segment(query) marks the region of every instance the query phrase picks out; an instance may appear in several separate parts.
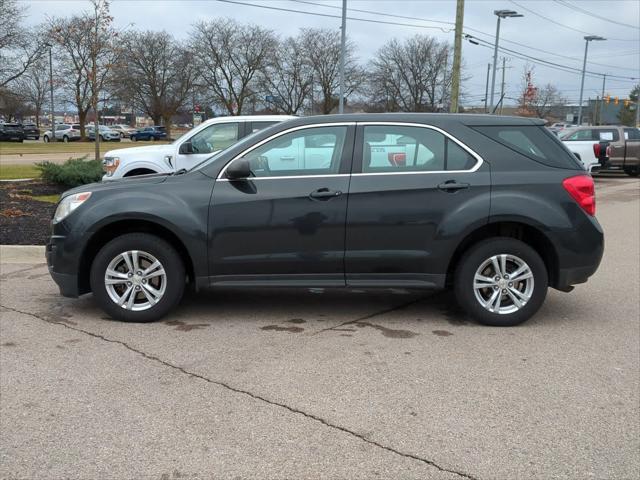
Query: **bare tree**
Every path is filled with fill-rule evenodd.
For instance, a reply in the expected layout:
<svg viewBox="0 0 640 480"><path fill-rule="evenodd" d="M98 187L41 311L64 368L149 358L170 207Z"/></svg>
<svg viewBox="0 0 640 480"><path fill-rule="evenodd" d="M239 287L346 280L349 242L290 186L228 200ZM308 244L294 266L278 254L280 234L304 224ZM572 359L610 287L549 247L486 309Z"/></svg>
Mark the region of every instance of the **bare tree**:
<svg viewBox="0 0 640 480"><path fill-rule="evenodd" d="M39 129L40 126L40 118L45 104L48 98L49 90L49 83L48 66L42 59L32 65L23 76L15 81L15 89L25 101L32 106L36 120L36 124Z"/></svg>
<svg viewBox="0 0 640 480"><path fill-rule="evenodd" d="M280 113L289 114L297 114L304 106L311 94L313 72L306 62L301 39L289 37L280 43L272 60L263 73L263 81L265 90L276 99L269 102L269 106Z"/></svg>
<svg viewBox="0 0 640 480"><path fill-rule="evenodd" d="M25 73L42 55L42 49L38 37L21 24L25 16L25 8L15 0L0 0L0 87L5 87Z"/></svg>
<svg viewBox="0 0 640 480"><path fill-rule="evenodd" d="M451 50L448 43L439 43L436 39L423 35L417 35L402 42L392 39L380 48L370 66L369 91L374 103L383 106L386 111L404 111L415 112L436 111L439 105L444 105L449 102L451 79Z"/></svg>
<svg viewBox="0 0 640 480"><path fill-rule="evenodd" d="M201 84L210 94L213 101L222 107L231 115L240 115L258 90L258 73L264 69L273 53L276 43L276 39L272 32L255 25L242 25L230 19L205 21L196 24L191 36L191 49L198 52Z"/></svg>
<svg viewBox="0 0 640 480"><path fill-rule="evenodd" d="M305 60L312 69L314 84L319 85L322 93L321 108L322 113L327 114L331 112L339 102L339 70L341 50L340 33L336 30L311 28L303 29L300 35L300 41L303 48ZM358 65L355 55L355 46L351 41L347 41L345 60L345 89L344 94L347 98L362 85L365 77L363 69Z"/></svg>
<svg viewBox="0 0 640 480"><path fill-rule="evenodd" d="M30 114L31 111L25 100L19 91L10 90L5 87L0 87L0 114L4 119L6 121L10 122L17 121L26 115Z"/></svg>
<svg viewBox="0 0 640 480"><path fill-rule="evenodd" d="M190 51L165 31L159 32L147 31L145 32L134 32L124 35L121 40L123 54L115 69L113 90L121 100L140 109L149 115L157 125L164 123L170 137L171 118L187 103L192 92L195 75L195 61Z"/></svg>
<svg viewBox="0 0 640 480"><path fill-rule="evenodd" d="M97 119L97 106L100 93L106 85L121 51L114 47L114 40L118 34L111 26L112 19L108 12L108 3L103 0L92 0L93 11L67 18L53 18L48 21L48 36L56 46L56 55L59 60L58 76L63 89L73 97L72 103L78 113L81 135L85 138L85 126L88 112L92 107L95 111Z"/></svg>

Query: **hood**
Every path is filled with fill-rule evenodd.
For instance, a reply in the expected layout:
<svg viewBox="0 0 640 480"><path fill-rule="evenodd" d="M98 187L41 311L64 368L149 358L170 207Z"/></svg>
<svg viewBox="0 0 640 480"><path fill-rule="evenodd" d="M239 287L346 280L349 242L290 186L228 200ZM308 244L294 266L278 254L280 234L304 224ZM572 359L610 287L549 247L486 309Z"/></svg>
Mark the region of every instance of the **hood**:
<svg viewBox="0 0 640 480"><path fill-rule="evenodd" d="M66 191L60 196L62 198L68 195L83 192L96 192L109 190L126 189L130 190L138 185L163 183L171 174L150 174L148 175L143 175L128 177L112 180L105 182L100 182L84 185Z"/></svg>
<svg viewBox="0 0 640 480"><path fill-rule="evenodd" d="M151 153L165 153L169 154L173 152L174 148L173 144L165 144L161 145L155 145L136 147L111 150L105 153L105 157L131 157L144 154Z"/></svg>

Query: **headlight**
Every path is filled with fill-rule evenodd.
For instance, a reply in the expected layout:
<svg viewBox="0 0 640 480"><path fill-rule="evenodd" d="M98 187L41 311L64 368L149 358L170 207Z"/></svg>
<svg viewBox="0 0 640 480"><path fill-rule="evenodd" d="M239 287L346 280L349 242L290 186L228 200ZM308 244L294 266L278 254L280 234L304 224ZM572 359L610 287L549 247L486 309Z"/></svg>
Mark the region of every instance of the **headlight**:
<svg viewBox="0 0 640 480"><path fill-rule="evenodd" d="M114 173L118 167L120 163L120 161L119 157L106 157L103 161L103 169L108 177L112 177Z"/></svg>
<svg viewBox="0 0 640 480"><path fill-rule="evenodd" d="M91 197L91 192L83 192L64 197L60 202L57 207L53 219L53 223L57 223L61 221L69 215L87 200Z"/></svg>

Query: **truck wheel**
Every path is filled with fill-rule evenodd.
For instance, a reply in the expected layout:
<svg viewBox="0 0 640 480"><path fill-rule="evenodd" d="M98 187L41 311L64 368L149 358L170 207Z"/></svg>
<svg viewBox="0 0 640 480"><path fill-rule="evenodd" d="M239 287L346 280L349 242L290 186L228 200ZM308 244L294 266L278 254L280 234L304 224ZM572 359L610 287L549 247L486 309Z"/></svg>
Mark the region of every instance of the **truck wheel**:
<svg viewBox="0 0 640 480"><path fill-rule="evenodd" d="M90 274L91 289L97 302L112 318L128 322L150 322L160 319L179 303L184 291L185 283L185 268L179 255L171 245L159 237L144 233L129 233L113 239L100 250L93 261Z"/></svg>
<svg viewBox="0 0 640 480"><path fill-rule="evenodd" d="M638 177L640 173L640 169L638 168L626 168L624 171L626 174L632 177Z"/></svg>
<svg viewBox="0 0 640 480"><path fill-rule="evenodd" d="M461 307L482 324L494 326L515 326L529 319L541 306L546 296L548 284L548 275L544 262L535 250L523 242L509 237L494 237L477 243L464 254L456 269L454 282L456 298Z"/></svg>

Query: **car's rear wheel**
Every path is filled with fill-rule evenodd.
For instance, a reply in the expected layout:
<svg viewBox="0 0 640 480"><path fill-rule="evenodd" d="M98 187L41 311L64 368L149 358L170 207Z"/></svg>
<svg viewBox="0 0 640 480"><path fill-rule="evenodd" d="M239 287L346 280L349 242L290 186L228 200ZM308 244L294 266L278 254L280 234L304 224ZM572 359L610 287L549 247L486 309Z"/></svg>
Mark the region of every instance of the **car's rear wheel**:
<svg viewBox="0 0 640 480"><path fill-rule="evenodd" d="M137 136L133 136L133 135L130 137L131 141L136 142L137 140Z"/></svg>
<svg viewBox="0 0 640 480"><path fill-rule="evenodd" d="M151 141L155 141L156 140L155 136L150 136L149 140Z"/></svg>
<svg viewBox="0 0 640 480"><path fill-rule="evenodd" d="M69 141L69 137L65 135L64 137L63 135L63 141L66 143L70 142Z"/></svg>
<svg viewBox="0 0 640 480"><path fill-rule="evenodd" d="M624 171L626 174L632 177L638 177L640 174L640 168L636 167L637 168L626 168Z"/></svg>
<svg viewBox="0 0 640 480"><path fill-rule="evenodd" d="M468 250L460 260L455 273L455 293L460 306L481 323L494 326L515 326L525 321L535 314L545 300L548 284L548 275L545 264L538 253L528 245L516 239L505 237L495 237L480 242Z"/></svg>
<svg viewBox="0 0 640 480"><path fill-rule="evenodd" d="M185 281L185 268L179 255L169 243L153 235L142 233L130 233L116 238L105 245L98 253L93 262L90 274L91 289L98 304L113 318L129 322L150 322L160 319L179 303L184 291Z"/></svg>
<svg viewBox="0 0 640 480"><path fill-rule="evenodd" d="M43 139L45 143L49 143L50 140L48 136L46 134L45 136L44 134Z"/></svg>

